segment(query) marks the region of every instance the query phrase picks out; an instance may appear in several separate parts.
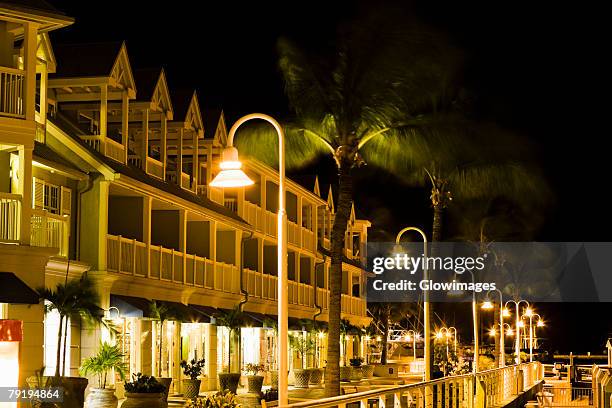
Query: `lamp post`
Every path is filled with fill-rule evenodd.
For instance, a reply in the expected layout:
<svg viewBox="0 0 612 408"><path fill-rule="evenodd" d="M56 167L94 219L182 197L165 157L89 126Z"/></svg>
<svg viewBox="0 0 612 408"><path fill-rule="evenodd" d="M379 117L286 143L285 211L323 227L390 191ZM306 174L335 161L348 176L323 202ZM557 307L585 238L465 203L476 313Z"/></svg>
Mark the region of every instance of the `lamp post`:
<svg viewBox="0 0 612 408"><path fill-rule="evenodd" d="M479 368L478 366L479 352L479 341L478 318L478 306L476 300L476 292L472 290L472 300L473 334L474 347L472 368L474 373L477 373ZM471 276L473 285L475 282L475 277L473 271L469 269L467 269Z"/></svg>
<svg viewBox="0 0 612 408"><path fill-rule="evenodd" d="M266 121L274 127L278 135L279 143L279 174L277 232L278 243L277 248L278 294L278 376L279 385L278 406L284 406L288 404L288 295L287 256L287 217L285 209L285 162L284 133L279 123L271 116L259 113L255 113L240 117L231 128L227 140L227 145L222 154L221 171L209 185L216 187L241 187L254 184L241 169L241 164L238 158L238 151L233 145L233 140L238 127L247 121L257 119Z"/></svg>
<svg viewBox="0 0 612 408"><path fill-rule="evenodd" d="M425 372L424 381L431 381L431 342L430 319L430 308L428 291L424 291L423 300L424 332L423 336L424 342L424 358ZM420 228L414 227L405 227L396 235L396 244L399 244L402 236L405 232L411 231L415 231L420 234L423 241L424 252L424 256L427 257L428 241L425 233ZM428 280L428 273L426 265L423 270L423 280Z"/></svg>
<svg viewBox="0 0 612 408"><path fill-rule="evenodd" d="M504 311L503 296L502 292L498 289L493 289L499 293L500 316L500 320L499 322L501 334L500 335L500 358L499 367L505 367L505 352L504 329L504 320L503 322L504 315ZM483 309L492 309L493 307L491 302L486 301L483 305ZM491 291L490 289L487 293L487 298Z"/></svg>
<svg viewBox="0 0 612 408"><path fill-rule="evenodd" d="M538 318L537 326L542 327L544 324L540 315L536 313L534 313L532 309L529 307L525 310L525 314L521 317L522 319L529 318L529 336L530 362L534 361L533 360L533 342L534 338L533 319L536 315Z"/></svg>
<svg viewBox="0 0 612 408"><path fill-rule="evenodd" d="M442 327L436 334L436 338L440 339L440 338L444 337L446 342L446 346L447 358L447 360L449 356L448 339L449 337L453 336L453 345L454 351L456 354L457 344L457 331L455 327L451 326L452 327Z"/></svg>
<svg viewBox="0 0 612 408"><path fill-rule="evenodd" d="M508 300L504 305L504 310L507 310L507 305L513 303L515 306L515 332L516 336L515 341L515 352L516 356L515 361L516 365L521 363L520 350L521 349L520 344L520 324L521 320L520 309L520 304L525 303L529 309L529 302L525 300L521 300L517 301L513 300Z"/></svg>

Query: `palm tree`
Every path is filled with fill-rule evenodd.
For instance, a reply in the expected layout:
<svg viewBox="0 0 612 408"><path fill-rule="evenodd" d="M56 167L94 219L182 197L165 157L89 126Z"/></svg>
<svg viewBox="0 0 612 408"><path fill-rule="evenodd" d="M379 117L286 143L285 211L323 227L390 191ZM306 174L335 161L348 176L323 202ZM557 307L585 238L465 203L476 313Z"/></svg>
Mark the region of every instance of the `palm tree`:
<svg viewBox="0 0 612 408"><path fill-rule="evenodd" d="M382 8L340 28L334 47L320 53L312 53L301 49L289 40L280 40L278 45L280 69L284 80L286 93L295 114L294 118L283 123L286 135L286 167L299 167L322 155L332 155L338 170L338 191L337 206L331 234L331 255L329 313L329 338L325 387L327 396L339 395L341 378L339 374L342 265L344 238L352 205L353 185L353 170L377 155L381 162L395 160L396 153L408 161L429 156L429 144L434 142L432 136L419 131L437 122L436 105L446 95L458 60L456 51L450 48L442 36L421 24L408 19L397 10L383 10ZM277 161L276 135L263 126L248 126L241 131L252 136L238 137L236 143L240 150L272 165ZM387 149L388 144L402 148Z"/></svg>
<svg viewBox="0 0 612 408"><path fill-rule="evenodd" d="M240 343L241 339L240 332L241 328L244 324L244 314L241 310L240 305L236 305L236 307L232 309L226 311L221 314L218 319L218 325L227 327L229 331L228 356L228 373L231 373L231 364L232 344L232 340L237 336L238 350L241 350ZM237 369L240 371L240 368Z"/></svg>
<svg viewBox="0 0 612 408"><path fill-rule="evenodd" d="M55 288L51 289L43 287L37 290L39 297L49 303L45 306L45 314L56 310L59 315L59 320L57 340L56 367L55 374L56 378L60 376L60 367L63 367L61 374L65 375L66 344L68 327L67 322L71 319L80 319L86 323L98 323L102 322L102 310L99 306L99 297L94 281L86 275L82 275L80 279L67 280L63 283L58 283Z"/></svg>

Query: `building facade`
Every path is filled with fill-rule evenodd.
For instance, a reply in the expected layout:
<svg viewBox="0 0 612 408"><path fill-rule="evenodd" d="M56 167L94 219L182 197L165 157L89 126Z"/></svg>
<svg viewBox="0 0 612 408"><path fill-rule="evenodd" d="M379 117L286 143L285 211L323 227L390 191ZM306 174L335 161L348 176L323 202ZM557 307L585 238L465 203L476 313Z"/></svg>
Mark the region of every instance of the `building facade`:
<svg viewBox="0 0 612 408"><path fill-rule="evenodd" d="M132 69L125 43L87 44L53 47L46 32L72 23L58 12L3 8L0 23L0 269L30 288L50 287L86 273L95 280L107 325L92 328L70 321L65 372L75 375L82 360L95 352L100 341L113 340L121 344L131 373L139 372L181 379L180 360L197 357L206 359L204 389L216 389L218 372L256 362L274 370L275 343L273 327L268 323L277 317L276 222L279 173L256 160L245 161L245 171L256 182L252 187L220 190L210 187L228 134L224 111L201 109L200 96L193 90L171 90L163 69ZM308 321L318 321L317 349L309 356L310 366L325 366L325 324L328 315L329 241L334 212L332 187L322 189L316 176L287 181L289 306L290 328L304 333ZM24 340L20 346L20 383L44 365L48 373L55 371L57 316L44 313L43 304L3 295L0 318L23 320ZM354 210L346 235L342 304L342 316L356 326L368 325L363 267L369 222L355 218ZM239 306L245 313L240 353L231 352L228 329L216 324L220 314ZM176 311L176 317L160 323L150 307L153 301ZM363 348L356 343L344 352L349 356Z"/></svg>

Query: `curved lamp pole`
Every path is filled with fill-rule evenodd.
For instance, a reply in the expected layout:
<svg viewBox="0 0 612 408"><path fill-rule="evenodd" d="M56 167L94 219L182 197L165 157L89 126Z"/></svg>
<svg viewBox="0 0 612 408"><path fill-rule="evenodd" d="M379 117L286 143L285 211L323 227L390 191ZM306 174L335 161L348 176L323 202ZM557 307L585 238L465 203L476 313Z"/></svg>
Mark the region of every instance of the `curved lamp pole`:
<svg viewBox="0 0 612 408"><path fill-rule="evenodd" d="M473 334L474 348L473 357L473 361L472 365L473 373L477 373L479 370L479 366L478 362L479 358L479 341L478 318L478 306L476 300L476 292L472 290L472 300ZM469 269L467 269L471 276L473 285L475 282L475 277L473 271Z"/></svg>
<svg viewBox="0 0 612 408"><path fill-rule="evenodd" d="M230 129L227 141L227 145L222 154L221 171L209 185L216 187L242 187L254 183L241 169L241 164L238 158L238 151L233 145L233 140L238 127L250 120L257 119L266 121L274 127L278 135L279 145L279 175L277 233L278 242L277 247L278 293L278 379L279 383L278 406L284 406L288 404L288 294L287 257L287 217L285 209L285 164L284 131L278 122L268 114L254 113L242 117L236 121Z"/></svg>
<svg viewBox="0 0 612 408"><path fill-rule="evenodd" d="M498 289L490 290L486 293L487 298L491 291L497 291L499 294L500 316L499 319L500 319L499 323L501 333L500 334L500 356L499 367L505 367L505 351L504 328L504 323L503 321L505 308L503 302L503 296L502 292ZM494 307L490 301L486 301L483 305L483 309L491 310Z"/></svg>
<svg viewBox="0 0 612 408"><path fill-rule="evenodd" d="M424 358L425 372L424 381L431 381L431 342L430 319L430 313L429 296L428 291L424 291L423 303L424 313L424 332L423 336L424 344ZM427 257L428 245L427 235L420 228L414 227L405 227L396 235L396 244L399 244L403 234L409 231L415 231L419 233L423 241L424 251L424 256ZM426 266L423 271L423 280L428 280L428 272Z"/></svg>
<svg viewBox="0 0 612 408"><path fill-rule="evenodd" d="M530 358L530 362L534 361L533 360L533 346L534 338L533 319L536 315L538 318L537 325L541 326L543 325L543 321L540 315L532 312L534 311L530 308L527 308L524 315L520 317L523 319L529 318L529 340Z"/></svg>
<svg viewBox="0 0 612 408"><path fill-rule="evenodd" d="M524 300L514 301L516 300L509 300L503 305L505 310L509 304L513 303L515 306L515 336L516 334L515 343L515 352L516 356L515 361L516 365L521 363L520 350L521 349L520 344L520 323L521 319L520 310L520 304L525 303L528 309L530 305L528 301Z"/></svg>

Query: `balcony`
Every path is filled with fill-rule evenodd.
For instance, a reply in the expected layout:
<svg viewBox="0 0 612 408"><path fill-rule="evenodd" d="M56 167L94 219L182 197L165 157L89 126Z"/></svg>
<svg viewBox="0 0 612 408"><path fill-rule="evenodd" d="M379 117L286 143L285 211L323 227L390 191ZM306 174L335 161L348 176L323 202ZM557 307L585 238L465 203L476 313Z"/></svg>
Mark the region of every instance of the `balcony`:
<svg viewBox="0 0 612 408"><path fill-rule="evenodd" d="M99 135L90 135L86 136L81 136L81 139L85 141L89 145L99 152L110 158L119 162L124 163L125 151L123 145L109 138L104 139Z"/></svg>
<svg viewBox="0 0 612 408"><path fill-rule="evenodd" d="M22 70L0 66L0 116L16 118L25 118L23 99L25 88L25 72Z"/></svg>
<svg viewBox="0 0 612 408"><path fill-rule="evenodd" d="M164 176L163 163L153 158L149 157L147 157L147 159L146 172L150 175L163 180Z"/></svg>
<svg viewBox="0 0 612 408"><path fill-rule="evenodd" d="M178 283L189 286L206 288L240 295L239 271L237 266L215 261L202 257L154 245L149 246L136 240L108 234L107 239L107 269L112 272L155 280Z"/></svg>
<svg viewBox="0 0 612 408"><path fill-rule="evenodd" d="M70 228L69 217L50 213L46 210L32 209L31 224L31 232L30 245L39 247L56 248L58 251L58 256L67 257L69 246L69 232Z"/></svg>
<svg viewBox="0 0 612 408"><path fill-rule="evenodd" d="M180 186L185 189L190 190L191 188L191 182L190 178L191 178L189 174L182 172L181 173L181 181Z"/></svg>
<svg viewBox="0 0 612 408"><path fill-rule="evenodd" d="M3 242L15 243L19 241L21 213L21 195L0 192L0 241Z"/></svg>

